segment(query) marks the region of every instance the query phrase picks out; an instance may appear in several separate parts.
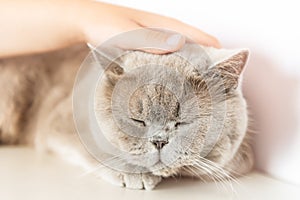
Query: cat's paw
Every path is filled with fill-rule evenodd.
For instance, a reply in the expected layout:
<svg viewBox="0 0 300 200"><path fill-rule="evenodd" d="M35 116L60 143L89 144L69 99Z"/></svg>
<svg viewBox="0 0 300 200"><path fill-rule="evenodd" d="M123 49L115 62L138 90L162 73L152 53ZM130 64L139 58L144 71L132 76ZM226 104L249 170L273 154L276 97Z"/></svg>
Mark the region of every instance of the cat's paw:
<svg viewBox="0 0 300 200"><path fill-rule="evenodd" d="M163 179L159 176L155 176L149 173L144 173L140 174L130 173L111 171L101 175L102 178L110 183L118 186L125 187L131 189L140 189L151 190Z"/></svg>

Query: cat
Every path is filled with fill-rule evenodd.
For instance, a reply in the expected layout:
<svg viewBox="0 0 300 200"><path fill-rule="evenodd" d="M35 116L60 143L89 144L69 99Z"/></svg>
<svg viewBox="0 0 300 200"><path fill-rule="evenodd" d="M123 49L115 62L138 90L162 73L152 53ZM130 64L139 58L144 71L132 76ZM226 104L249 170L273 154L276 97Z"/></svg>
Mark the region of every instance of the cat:
<svg viewBox="0 0 300 200"><path fill-rule="evenodd" d="M93 111L107 141L123 153L109 158L101 162L85 148L77 133L73 118L72 97L73 86L80 65L90 50L84 45L78 45L54 52L0 59L0 143L5 144L34 146L38 151L54 153L86 170L91 170L97 176L115 185L128 188L152 190L164 177L175 176L186 176L195 177L205 180L225 180L249 172L253 165L253 155L250 143L250 135L247 129L248 123L247 105L241 90L241 80L248 56L248 50L233 50L215 49L211 47L200 47L201 51L193 44L187 44L178 52L161 55L156 55L139 51L127 51L105 68L104 75L96 86Z"/></svg>

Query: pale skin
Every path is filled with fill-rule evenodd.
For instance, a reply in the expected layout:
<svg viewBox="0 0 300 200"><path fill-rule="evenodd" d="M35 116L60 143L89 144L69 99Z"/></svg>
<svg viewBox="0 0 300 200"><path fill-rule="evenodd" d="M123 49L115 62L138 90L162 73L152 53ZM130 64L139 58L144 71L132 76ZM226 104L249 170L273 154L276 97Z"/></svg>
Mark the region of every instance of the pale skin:
<svg viewBox="0 0 300 200"><path fill-rule="evenodd" d="M89 43L95 46L120 33L141 28L158 27L172 30L188 37L199 44L216 47L220 47L218 40L214 37L196 28L171 18L130 8L112 5L100 2L84 1L72 1L68 0L64 1L54 0L0 0L0 11L1 15L0 20L0 57L6 57L34 53L44 52L58 49L82 42ZM149 52L158 54L176 51L181 48L185 41L185 37L178 35L169 39L174 35L156 30L148 30L128 42L118 44L121 48L128 49L136 49L141 43L150 44L157 46L161 45L165 47L165 50L144 50Z"/></svg>

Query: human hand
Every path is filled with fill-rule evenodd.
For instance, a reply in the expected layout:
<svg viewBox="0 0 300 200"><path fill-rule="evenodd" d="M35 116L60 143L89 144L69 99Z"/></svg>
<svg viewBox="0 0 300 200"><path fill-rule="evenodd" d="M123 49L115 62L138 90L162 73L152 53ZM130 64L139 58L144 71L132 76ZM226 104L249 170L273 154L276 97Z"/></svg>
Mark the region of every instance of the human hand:
<svg viewBox="0 0 300 200"><path fill-rule="evenodd" d="M197 43L209 46L220 47L218 41L213 37L191 26L185 24L174 19L146 12L133 9L99 2L78 0L74 1L68 0L64 1L54 0L50 1L46 0L34 1L36 0L3 0L0 4L0 14L1 12L0 25L1 29L0 34L0 57L12 56L22 54L36 53L58 49L74 44L83 42L90 43L95 46L105 41L114 36L124 32L140 28L146 28L133 38L121 41L118 46L125 49L135 49L141 46L152 47L150 46L161 47L162 50L148 48L143 50L155 53L164 53L176 51L185 43L185 39L181 34L185 35ZM151 27L162 28L176 31L180 34L176 34L149 29Z"/></svg>
<svg viewBox="0 0 300 200"><path fill-rule="evenodd" d="M172 30L182 34L175 34L168 32L164 32L157 30L149 29L145 29L142 31L137 31L138 35L134 35L134 38L120 41L118 45L119 46L125 49L135 49L141 46L152 47L150 46L160 47L165 50L144 49L152 53L161 53L172 52L180 49L185 42L185 38L181 35L187 36L195 42L200 44L209 46L220 47L220 45L217 39L205 33L200 30L174 19L147 12L137 10L98 2L88 2L83 3L80 7L81 14L75 22L79 22L80 27L79 29L83 31L84 40L89 43L95 46L98 45L111 37L124 32L141 28L153 27L157 27Z"/></svg>

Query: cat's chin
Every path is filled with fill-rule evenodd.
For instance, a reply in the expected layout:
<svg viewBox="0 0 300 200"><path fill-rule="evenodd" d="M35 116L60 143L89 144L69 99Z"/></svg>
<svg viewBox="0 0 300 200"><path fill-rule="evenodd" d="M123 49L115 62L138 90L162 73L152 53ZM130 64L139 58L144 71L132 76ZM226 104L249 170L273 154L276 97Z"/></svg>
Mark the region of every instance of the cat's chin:
<svg viewBox="0 0 300 200"><path fill-rule="evenodd" d="M159 160L159 161L156 162L150 169L154 170L158 170L163 169L167 167L164 163Z"/></svg>
<svg viewBox="0 0 300 200"><path fill-rule="evenodd" d="M149 169L152 173L153 174L157 176L168 177L177 173L178 170L175 168L171 168L173 167L168 166L162 162L160 161L159 160L156 164L149 168Z"/></svg>

